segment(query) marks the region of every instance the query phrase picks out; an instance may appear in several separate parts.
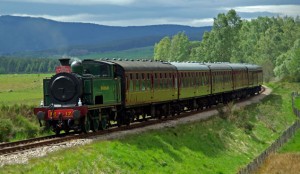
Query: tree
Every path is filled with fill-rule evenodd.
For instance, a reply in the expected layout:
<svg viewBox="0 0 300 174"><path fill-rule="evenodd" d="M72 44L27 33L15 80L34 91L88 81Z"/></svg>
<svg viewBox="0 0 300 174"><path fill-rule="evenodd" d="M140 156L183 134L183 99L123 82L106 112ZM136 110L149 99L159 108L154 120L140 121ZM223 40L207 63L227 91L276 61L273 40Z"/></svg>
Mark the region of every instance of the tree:
<svg viewBox="0 0 300 174"><path fill-rule="evenodd" d="M217 18L214 18L213 28L211 32L207 33L204 34L202 42L199 51L204 51L204 53L197 53L197 55L204 55L204 60L208 61L217 62L229 62L231 57L232 57L232 53L235 48L237 44L236 44L238 37L238 32L242 26L242 22L240 18L235 11L236 10L231 10L226 14L222 13L218 14ZM201 59L200 56L199 59Z"/></svg>
<svg viewBox="0 0 300 174"><path fill-rule="evenodd" d="M189 40L187 36L184 32L181 32L172 37L170 51L170 60L173 61L180 61L180 62L184 61L188 61L189 59L189 49L188 51L189 44Z"/></svg>
<svg viewBox="0 0 300 174"><path fill-rule="evenodd" d="M300 39L297 39L295 42L293 47L290 52L290 59L287 63L287 68L288 66L289 73L293 80L299 82L300 80Z"/></svg>
<svg viewBox="0 0 300 174"><path fill-rule="evenodd" d="M169 61L170 59L170 53L171 41L169 37L167 36L168 37L164 37L159 43L155 44L154 49L154 59L157 60Z"/></svg>

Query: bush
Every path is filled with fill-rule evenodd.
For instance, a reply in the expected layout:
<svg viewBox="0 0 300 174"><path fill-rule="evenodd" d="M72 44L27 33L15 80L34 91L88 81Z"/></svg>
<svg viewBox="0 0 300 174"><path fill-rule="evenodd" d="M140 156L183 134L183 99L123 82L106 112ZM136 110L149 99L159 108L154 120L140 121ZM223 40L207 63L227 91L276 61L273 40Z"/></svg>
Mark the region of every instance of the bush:
<svg viewBox="0 0 300 174"><path fill-rule="evenodd" d="M218 114L221 119L228 120L234 120L235 118L234 112L235 110L235 106L233 101L228 103L225 106L225 108L223 104L219 104L217 108L217 110L219 114Z"/></svg>
<svg viewBox="0 0 300 174"><path fill-rule="evenodd" d="M4 118L3 120L1 117L0 122L0 141L2 142L9 141L9 140L12 136L14 134L13 125L11 120L7 119Z"/></svg>
<svg viewBox="0 0 300 174"><path fill-rule="evenodd" d="M31 122L23 116L19 115L17 115L16 119L16 123L21 129L20 128L20 133L23 133L25 137L30 138L34 137L38 134L39 130L39 127L35 124ZM22 129L23 127L23 131Z"/></svg>

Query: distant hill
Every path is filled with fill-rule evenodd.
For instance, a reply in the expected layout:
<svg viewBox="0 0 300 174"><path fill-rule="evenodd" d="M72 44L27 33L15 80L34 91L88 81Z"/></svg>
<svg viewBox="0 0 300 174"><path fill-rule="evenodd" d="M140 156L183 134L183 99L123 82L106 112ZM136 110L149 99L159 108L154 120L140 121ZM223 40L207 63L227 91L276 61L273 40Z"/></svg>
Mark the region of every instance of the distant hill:
<svg viewBox="0 0 300 174"><path fill-rule="evenodd" d="M0 16L0 55L45 56L54 55L59 55L63 54L79 56L100 52L107 52L125 50L136 48L152 46L165 36L171 36L183 30L188 36L190 40L201 40L203 33L212 29L209 27L194 27L175 25L162 25L144 26L122 27L107 26L85 23L75 23L59 22L41 18L22 17L10 16Z"/></svg>

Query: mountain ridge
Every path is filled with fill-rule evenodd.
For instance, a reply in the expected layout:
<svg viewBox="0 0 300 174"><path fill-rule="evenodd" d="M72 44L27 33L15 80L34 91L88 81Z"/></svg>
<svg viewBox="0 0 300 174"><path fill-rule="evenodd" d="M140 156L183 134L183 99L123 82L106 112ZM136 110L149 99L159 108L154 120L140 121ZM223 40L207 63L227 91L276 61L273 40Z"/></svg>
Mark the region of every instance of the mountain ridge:
<svg viewBox="0 0 300 174"><path fill-rule="evenodd" d="M60 22L42 18L25 17L4 15L0 17L0 55L12 55L18 53L34 52L38 51L41 52L46 51L48 55L62 53L79 52L99 52L116 50L116 51L134 48L152 46L161 39L166 36L171 36L176 34L179 32L185 32L190 40L201 40L203 33L211 30L211 26L203 27L196 27L177 25L170 25L166 24L160 25L138 26L108 26L89 23L64 22Z"/></svg>

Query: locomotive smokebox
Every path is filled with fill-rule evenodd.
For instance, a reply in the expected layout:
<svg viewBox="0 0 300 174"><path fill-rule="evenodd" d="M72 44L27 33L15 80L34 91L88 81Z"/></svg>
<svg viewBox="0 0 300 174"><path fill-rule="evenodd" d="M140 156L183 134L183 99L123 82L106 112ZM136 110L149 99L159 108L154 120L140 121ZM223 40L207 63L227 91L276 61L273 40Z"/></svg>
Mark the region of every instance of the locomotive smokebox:
<svg viewBox="0 0 300 174"><path fill-rule="evenodd" d="M62 66L70 66L70 65L69 61L70 63L70 58L63 58L59 59L59 60Z"/></svg>

